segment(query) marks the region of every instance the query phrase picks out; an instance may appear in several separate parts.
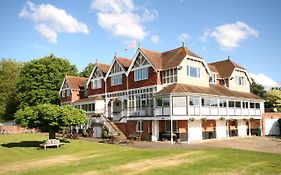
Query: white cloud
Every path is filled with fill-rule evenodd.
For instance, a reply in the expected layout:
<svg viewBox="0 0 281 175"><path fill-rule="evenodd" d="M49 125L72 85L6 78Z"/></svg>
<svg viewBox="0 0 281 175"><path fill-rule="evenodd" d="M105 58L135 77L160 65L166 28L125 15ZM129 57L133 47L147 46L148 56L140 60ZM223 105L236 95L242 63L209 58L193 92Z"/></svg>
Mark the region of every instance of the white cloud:
<svg viewBox="0 0 281 175"><path fill-rule="evenodd" d="M213 30L209 32L210 31L206 31L200 39L203 43L208 41L208 37L214 37L219 45L220 45L221 49L226 50L231 50L238 47L240 42L252 36L254 37L258 37L259 33L259 32L243 22L237 21L236 23L230 24L225 24L217 27Z"/></svg>
<svg viewBox="0 0 281 175"><path fill-rule="evenodd" d="M191 36L186 33L181 33L183 34L180 34L177 38L178 41L182 42L186 42L186 41L191 39Z"/></svg>
<svg viewBox="0 0 281 175"><path fill-rule="evenodd" d="M151 39L150 37L152 43L157 44L159 43L160 39L158 35L151 35Z"/></svg>
<svg viewBox="0 0 281 175"><path fill-rule="evenodd" d="M84 23L80 22L62 9L57 8L54 6L49 4L45 4L37 5L33 3L28 1L22 10L19 14L19 17L24 18L28 18L32 19L35 23L35 29L46 39L50 42L52 43L56 43L57 41L57 34L60 33L81 33L88 34L89 32L88 27Z"/></svg>
<svg viewBox="0 0 281 175"><path fill-rule="evenodd" d="M143 22L147 22L155 20L158 16L158 14L157 10L154 9L150 11L151 10L145 9L142 15L142 20Z"/></svg>
<svg viewBox="0 0 281 175"><path fill-rule="evenodd" d="M201 42L206 43L208 42L208 38L210 34L210 32L209 31L205 31L204 33L199 39Z"/></svg>
<svg viewBox="0 0 281 175"><path fill-rule="evenodd" d="M142 15L138 14L136 10L135 6L132 0L94 0L91 5L91 8L97 11L98 23L102 28L108 31L114 35L118 37L123 37L129 39L143 40L147 33L144 28L143 23L154 20L158 17L158 13L154 8L152 11L145 9Z"/></svg>
<svg viewBox="0 0 281 175"><path fill-rule="evenodd" d="M263 74L264 73L256 74L250 73L250 75L255 81L256 82L259 84L263 85L265 88L266 89L268 90L272 88L273 87L280 87L280 84L279 84L273 80L269 77Z"/></svg>

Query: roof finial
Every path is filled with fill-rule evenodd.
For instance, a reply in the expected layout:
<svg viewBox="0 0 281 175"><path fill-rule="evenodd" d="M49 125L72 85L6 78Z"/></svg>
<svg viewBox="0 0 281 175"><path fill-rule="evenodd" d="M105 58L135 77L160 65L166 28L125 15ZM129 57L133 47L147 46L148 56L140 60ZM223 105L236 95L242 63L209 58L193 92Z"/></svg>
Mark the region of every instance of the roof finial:
<svg viewBox="0 0 281 175"><path fill-rule="evenodd" d="M183 41L182 43L182 47L184 48L185 47L185 43Z"/></svg>
<svg viewBox="0 0 281 175"><path fill-rule="evenodd" d="M229 55L227 59L230 60L230 56Z"/></svg>
<svg viewBox="0 0 281 175"><path fill-rule="evenodd" d="M96 64L98 64L98 59L96 59Z"/></svg>
<svg viewBox="0 0 281 175"><path fill-rule="evenodd" d="M141 48L141 43L139 42L138 44L138 48Z"/></svg>
<svg viewBox="0 0 281 175"><path fill-rule="evenodd" d="M116 58L117 53L115 50L114 58L115 56Z"/></svg>

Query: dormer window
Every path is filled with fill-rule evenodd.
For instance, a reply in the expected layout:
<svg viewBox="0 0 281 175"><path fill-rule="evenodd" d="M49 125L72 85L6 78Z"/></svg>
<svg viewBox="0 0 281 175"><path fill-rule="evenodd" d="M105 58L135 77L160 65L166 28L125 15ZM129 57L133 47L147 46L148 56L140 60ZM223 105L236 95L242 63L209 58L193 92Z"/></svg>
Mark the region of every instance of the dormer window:
<svg viewBox="0 0 281 175"><path fill-rule="evenodd" d="M187 66L187 75L191 77L200 78L200 68L195 66Z"/></svg>
<svg viewBox="0 0 281 175"><path fill-rule="evenodd" d="M235 76L235 82L238 86L239 85L245 86L246 84L246 82L245 77L241 76Z"/></svg>
<svg viewBox="0 0 281 175"><path fill-rule="evenodd" d="M121 74L119 75L115 75L111 77L111 84L112 86L121 85L122 83L122 75Z"/></svg>
<svg viewBox="0 0 281 175"><path fill-rule="evenodd" d="M211 83L215 84L216 82L216 74L213 74L209 76L209 83Z"/></svg>

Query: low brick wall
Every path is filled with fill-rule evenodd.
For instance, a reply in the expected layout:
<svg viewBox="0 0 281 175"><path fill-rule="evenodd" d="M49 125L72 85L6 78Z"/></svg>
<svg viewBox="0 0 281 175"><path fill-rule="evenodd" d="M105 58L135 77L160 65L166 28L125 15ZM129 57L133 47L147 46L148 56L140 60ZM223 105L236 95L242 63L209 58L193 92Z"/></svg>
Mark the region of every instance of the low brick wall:
<svg viewBox="0 0 281 175"><path fill-rule="evenodd" d="M18 126L8 126L2 125L4 126L0 126L0 133L6 134L11 133L9 134L16 133L20 133L31 132L35 132L35 129L29 129Z"/></svg>

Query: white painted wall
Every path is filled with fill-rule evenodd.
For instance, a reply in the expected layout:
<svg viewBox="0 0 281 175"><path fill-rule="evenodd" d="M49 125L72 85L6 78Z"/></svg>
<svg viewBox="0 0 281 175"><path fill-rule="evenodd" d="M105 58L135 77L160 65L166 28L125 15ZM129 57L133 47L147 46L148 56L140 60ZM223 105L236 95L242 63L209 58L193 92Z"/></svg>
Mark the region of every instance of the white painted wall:
<svg viewBox="0 0 281 175"><path fill-rule="evenodd" d="M104 100L95 100L95 111L99 113L104 113Z"/></svg>
<svg viewBox="0 0 281 175"><path fill-rule="evenodd" d="M232 77L233 77L229 82L229 89L232 90L246 92L250 92L250 83L245 72L238 71L234 70L231 76ZM240 76L244 77L246 81L246 85L240 85L236 84L235 80L235 76Z"/></svg>
<svg viewBox="0 0 281 175"><path fill-rule="evenodd" d="M152 121L152 136L151 140L154 142L157 142L155 141L159 140L159 121Z"/></svg>
<svg viewBox="0 0 281 175"><path fill-rule="evenodd" d="M245 122L242 118L241 120L238 120L238 136L243 137L247 136L247 129L246 120Z"/></svg>
<svg viewBox="0 0 281 175"><path fill-rule="evenodd" d="M190 59L185 58L181 63L179 66L183 67L182 68L181 70L178 70L178 83L188 84L202 86L208 87L209 85L209 75L206 70L202 62L194 61ZM200 67L200 78L198 78L187 76L187 65L192 66Z"/></svg>
<svg viewBox="0 0 281 175"><path fill-rule="evenodd" d="M202 133L201 120L196 120L192 121L189 121L189 126L188 130L189 134L189 141L201 141L202 139Z"/></svg>
<svg viewBox="0 0 281 175"><path fill-rule="evenodd" d="M224 120L216 120L216 135L217 139L225 138L227 137L226 132L226 128L227 130L226 125L226 121Z"/></svg>
<svg viewBox="0 0 281 175"><path fill-rule="evenodd" d="M265 135L280 135L279 125L278 123L278 119L265 119Z"/></svg>

